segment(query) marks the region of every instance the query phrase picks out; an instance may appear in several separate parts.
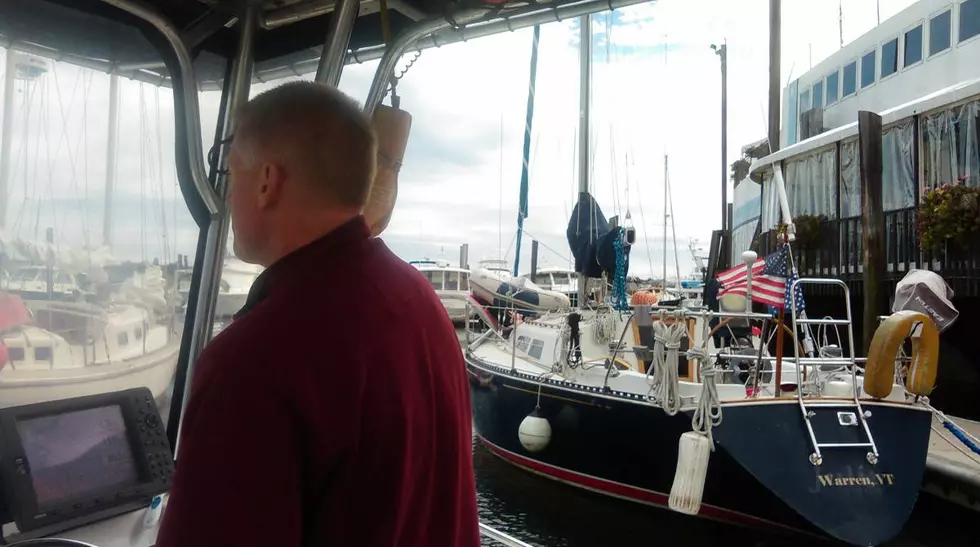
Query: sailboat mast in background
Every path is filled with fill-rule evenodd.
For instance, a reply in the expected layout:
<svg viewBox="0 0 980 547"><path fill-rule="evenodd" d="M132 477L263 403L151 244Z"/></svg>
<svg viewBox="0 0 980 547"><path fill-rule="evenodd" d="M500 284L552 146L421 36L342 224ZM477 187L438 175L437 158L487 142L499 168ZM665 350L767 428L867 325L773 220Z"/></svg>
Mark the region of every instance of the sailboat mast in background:
<svg viewBox="0 0 980 547"><path fill-rule="evenodd" d="M592 46L591 15L583 15L580 19L580 99L578 167L579 183L579 194L580 204L584 194L589 192L590 124ZM584 307L588 301L588 278L582 273L578 273L579 306Z"/></svg>

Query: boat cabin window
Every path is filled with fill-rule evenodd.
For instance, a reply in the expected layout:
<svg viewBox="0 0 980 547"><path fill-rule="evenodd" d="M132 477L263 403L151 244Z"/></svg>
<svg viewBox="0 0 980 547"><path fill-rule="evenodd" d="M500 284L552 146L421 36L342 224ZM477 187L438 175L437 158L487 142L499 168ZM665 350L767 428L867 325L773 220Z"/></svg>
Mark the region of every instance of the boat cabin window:
<svg viewBox="0 0 980 547"><path fill-rule="evenodd" d="M459 272L449 271L444 272L444 290L448 290L455 291L460 290L459 285Z"/></svg>
<svg viewBox="0 0 980 547"><path fill-rule="evenodd" d="M429 270L421 272L426 279L427 279L435 290L443 290L444 280L444 272L440 270Z"/></svg>
<svg viewBox="0 0 980 547"><path fill-rule="evenodd" d="M966 0L959 4L959 17L958 40L961 43L980 34L980 0Z"/></svg>
<svg viewBox="0 0 980 547"><path fill-rule="evenodd" d="M907 31L904 35L903 62L903 66L906 67L916 64L922 60L923 39L923 26L919 25Z"/></svg>
<svg viewBox="0 0 980 547"><path fill-rule="evenodd" d="M468 279L469 277L469 272L460 272L460 283L459 290L464 291L470 291Z"/></svg>
<svg viewBox="0 0 980 547"><path fill-rule="evenodd" d="M532 281L533 283L541 288L546 289L550 289L552 285L552 278L550 273L537 273L533 276Z"/></svg>
<svg viewBox="0 0 980 547"><path fill-rule="evenodd" d="M166 423L183 330L174 306L168 306L174 285L187 291L191 276L175 275L181 267L179 257L195 256L200 232L183 198L176 176L174 94L170 86L136 71L117 75L0 47L10 79L13 109L2 116L15 121L8 130L11 141L46 166L39 170L33 160L10 163L8 194L3 201L7 245L3 265L9 269L10 290L35 320L11 326L0 335L0 343L8 347L12 369L25 362L40 364L0 376L0 391L9 391L17 383L17 402L34 403L107 393L132 388L149 388ZM155 47L132 27L123 36L122 25L94 14L85 16L95 29L113 29L132 57L153 65ZM200 92L204 147L210 146L221 101L221 91ZM99 286L99 294L86 295L85 303L69 297L54 305L37 295L44 292L49 270L59 293ZM151 269L157 263L162 277L158 286L148 283L123 295L124 282ZM114 169L114 185L106 187L105 172ZM53 11L53 5L39 11L38 18ZM16 322L20 311L4 315Z"/></svg>
<svg viewBox="0 0 980 547"><path fill-rule="evenodd" d="M898 38L894 38L881 46L881 54L880 78L884 78L898 71Z"/></svg>
<svg viewBox="0 0 980 547"><path fill-rule="evenodd" d="M951 42L951 11L947 10L930 19L929 34L929 55L932 56L949 49Z"/></svg>
<svg viewBox="0 0 980 547"><path fill-rule="evenodd" d="M535 359L540 359L542 356L544 344L542 340L538 339L533 339L530 344L526 354Z"/></svg>

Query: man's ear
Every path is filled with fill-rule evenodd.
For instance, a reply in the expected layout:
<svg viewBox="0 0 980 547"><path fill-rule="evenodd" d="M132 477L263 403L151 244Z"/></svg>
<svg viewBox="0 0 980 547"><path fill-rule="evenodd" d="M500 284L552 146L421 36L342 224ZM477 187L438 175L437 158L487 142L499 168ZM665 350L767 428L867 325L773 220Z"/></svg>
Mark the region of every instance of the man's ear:
<svg viewBox="0 0 980 547"><path fill-rule="evenodd" d="M285 171L277 164L270 162L266 162L260 167L257 202L259 209L265 209L273 207L281 200L282 189L285 177Z"/></svg>

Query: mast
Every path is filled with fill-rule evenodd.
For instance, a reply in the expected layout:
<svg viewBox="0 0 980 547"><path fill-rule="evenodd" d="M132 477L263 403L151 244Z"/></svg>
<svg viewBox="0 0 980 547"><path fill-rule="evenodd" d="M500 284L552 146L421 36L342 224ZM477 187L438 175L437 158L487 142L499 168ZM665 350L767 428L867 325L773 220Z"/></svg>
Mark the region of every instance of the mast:
<svg viewBox="0 0 980 547"><path fill-rule="evenodd" d="M580 99L578 169L579 179L579 196L589 192L590 126L591 78L592 39L591 24L591 17L587 14L580 17ZM583 274L579 272L578 277L579 308L584 307L587 302L587 292L588 278Z"/></svg>
<svg viewBox="0 0 980 547"><path fill-rule="evenodd" d="M669 214L668 213L668 191L667 187L668 173L668 156L666 153L664 156L664 214L663 237L663 273L662 280L663 290L666 291L667 285L667 226Z"/></svg>
<svg viewBox="0 0 980 547"><path fill-rule="evenodd" d="M533 33L528 94L526 112L526 118L523 148L523 161L519 200L519 206L517 222L518 224L516 236L516 248L513 275L516 279L519 274L519 266L523 229L523 222L528 214L529 159L534 100L534 88L536 76L537 57L540 32L540 26L535 24Z"/></svg>
<svg viewBox="0 0 980 547"><path fill-rule="evenodd" d="M5 229L6 225L8 187L9 183L11 160L10 156L12 140L14 85L16 77L16 52L9 44L6 50L6 57L3 106L2 133L0 137L0 229Z"/></svg>
<svg viewBox="0 0 980 547"><path fill-rule="evenodd" d="M110 96L106 165L106 174L104 204L103 235L103 245L112 248L112 208L113 194L116 170L119 102L119 76L114 73L110 77Z"/></svg>

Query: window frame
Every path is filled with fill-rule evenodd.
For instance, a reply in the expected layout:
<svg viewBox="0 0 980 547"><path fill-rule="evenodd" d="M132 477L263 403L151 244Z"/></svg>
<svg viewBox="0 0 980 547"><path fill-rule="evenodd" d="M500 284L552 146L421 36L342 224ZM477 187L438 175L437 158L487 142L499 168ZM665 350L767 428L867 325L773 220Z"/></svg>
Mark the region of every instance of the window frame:
<svg viewBox="0 0 980 547"><path fill-rule="evenodd" d="M835 71L824 76L825 85L824 100L826 108L840 102L841 98L841 79L840 75L841 71L841 67L837 67ZM833 102L828 102L828 91L830 88L829 84L831 76L836 76L837 82L835 93L835 98Z"/></svg>
<svg viewBox="0 0 980 547"><path fill-rule="evenodd" d="M963 40L960 35L961 28L960 24L962 17L962 5L970 0L957 0L955 3L955 17L951 17L951 23L955 28L956 34L955 47L959 47L963 45L968 44L976 40L980 37L980 32Z"/></svg>
<svg viewBox="0 0 980 547"><path fill-rule="evenodd" d="M880 43L877 48L878 52L877 57L878 59L876 68L878 83L894 76L901 71L901 54L900 50L902 45L902 35L897 35ZM886 75L882 75L883 61L884 46L894 41L895 43L895 67L894 71Z"/></svg>
<svg viewBox="0 0 980 547"><path fill-rule="evenodd" d="M858 85L859 81L858 67L859 63L859 59L856 58L851 61L844 64L841 69L841 95L839 99L839 102L856 95L859 89ZM852 64L854 67L854 90L850 93L845 93L846 75L846 68Z"/></svg>
<svg viewBox="0 0 980 547"><path fill-rule="evenodd" d="M877 45L873 49L866 51L859 56L857 86L858 90L864 90L875 86L878 81L878 75L879 55ZM862 80L864 64L864 60L869 54L873 55L875 61L874 80L867 85L862 85Z"/></svg>
<svg viewBox="0 0 980 547"><path fill-rule="evenodd" d="M954 5L948 5L931 14L927 19L927 25L928 31L924 46L925 48L925 59L932 59L942 55L954 49L955 42L952 34L954 29L953 12ZM950 17L949 38L949 44L946 48L935 53L931 53L932 31L932 21L948 11Z"/></svg>
<svg viewBox="0 0 980 547"><path fill-rule="evenodd" d="M822 109L826 108L825 78L821 78L819 81L810 86L810 100L811 108L818 108L818 107ZM820 93L821 104L818 106L814 103L815 91L815 90L819 89Z"/></svg>
<svg viewBox="0 0 980 547"><path fill-rule="evenodd" d="M910 68L915 67L923 63L926 57L925 55L926 39L925 30L926 28L925 19L920 19L914 24L903 30L901 36L901 65L900 72ZM908 64L906 58L906 46L907 34L917 28L921 29L920 30L919 59L912 64Z"/></svg>
<svg viewBox="0 0 980 547"><path fill-rule="evenodd" d="M811 109L812 107L812 97L810 96L811 90L811 86L806 86L804 90L799 91L797 99L798 101L798 112L801 114ZM806 108L804 108L804 103L803 99L805 95L806 99Z"/></svg>

